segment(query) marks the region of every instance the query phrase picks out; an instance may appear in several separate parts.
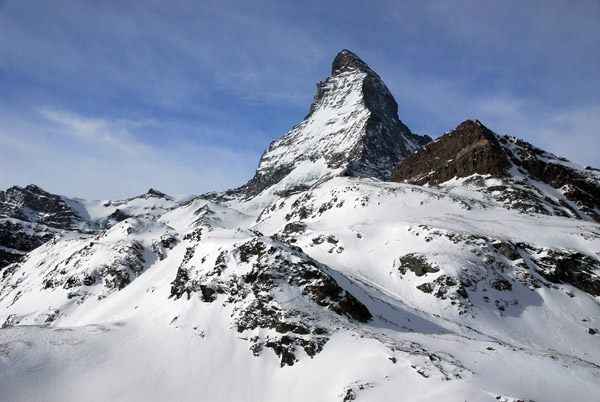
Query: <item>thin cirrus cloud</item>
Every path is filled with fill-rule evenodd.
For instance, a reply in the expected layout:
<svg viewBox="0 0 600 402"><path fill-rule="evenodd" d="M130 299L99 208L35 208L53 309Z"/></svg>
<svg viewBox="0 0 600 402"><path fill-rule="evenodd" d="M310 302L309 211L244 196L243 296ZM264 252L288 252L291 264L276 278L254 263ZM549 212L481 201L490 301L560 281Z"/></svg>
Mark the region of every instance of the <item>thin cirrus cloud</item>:
<svg viewBox="0 0 600 402"><path fill-rule="evenodd" d="M413 131L437 137L467 118L477 118L497 133L518 136L540 147L583 164L599 165L598 121L600 77L596 72L600 61L600 3L590 0L568 3L550 0L544 3L444 1L412 2L379 1L374 5L354 0L295 4L291 2L243 1L197 2L189 1L159 2L66 1L59 4L35 0L0 2L0 137L2 141L0 187L33 183L57 192L89 198L125 198L154 187L169 193L199 193L239 186L250 177L264 148L300 121L308 111L316 83L326 77L335 54L345 47L357 53L384 79L399 104L400 117Z"/></svg>
<svg viewBox="0 0 600 402"><path fill-rule="evenodd" d="M41 109L40 114L47 119L49 123L53 123L57 125L57 129L62 133L69 135L87 144L88 147L102 147L107 148L108 152L117 151L122 153L128 156L138 154L152 153L150 148L142 143L135 141L130 131L132 129L148 126L152 123L137 122L126 120L109 121L105 119L91 118L86 118L67 111L61 111L46 109Z"/></svg>

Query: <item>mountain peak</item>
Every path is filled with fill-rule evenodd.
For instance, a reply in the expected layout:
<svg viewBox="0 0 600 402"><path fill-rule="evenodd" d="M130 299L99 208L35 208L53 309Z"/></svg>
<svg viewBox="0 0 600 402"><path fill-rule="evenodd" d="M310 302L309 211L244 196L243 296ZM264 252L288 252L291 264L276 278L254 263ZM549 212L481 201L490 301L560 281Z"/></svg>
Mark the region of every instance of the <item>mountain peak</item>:
<svg viewBox="0 0 600 402"><path fill-rule="evenodd" d="M445 182L455 177L466 177L473 174L490 175L497 177L505 176L510 165L506 154L500 145L496 135L479 121L474 118L463 122L454 129L414 153L399 163L394 170L391 177L391 181L404 181L421 185L428 184L433 185Z"/></svg>
<svg viewBox="0 0 600 402"><path fill-rule="evenodd" d="M76 212L71 209L62 197L47 192L35 184L31 184L23 188L18 186L14 186L5 191L0 191L0 217L20 220L25 222L38 223L43 224L56 229L68 229L80 219Z"/></svg>
<svg viewBox="0 0 600 402"><path fill-rule="evenodd" d="M150 188L147 193L142 196L149 197L162 198L166 199L170 199L171 198L167 195L153 188Z"/></svg>
<svg viewBox="0 0 600 402"><path fill-rule="evenodd" d="M331 75L334 76L341 74L343 72L353 70L357 70L368 73L374 73L365 62L361 59L354 53L344 48L342 51L338 53L334 60L332 64Z"/></svg>
<svg viewBox="0 0 600 402"><path fill-rule="evenodd" d="M513 137L497 135L477 120L472 119L463 122L456 127L399 162L392 172L391 181L420 185L440 185L451 180L476 176L492 179L489 186L485 184L485 180L468 180L467 183L478 183L479 188L490 193L492 198L500 200L503 204L528 212L534 211L538 213L559 215L600 221L600 197L599 174L593 169L586 169L540 149L522 140ZM552 188L550 197L540 192L539 188Z"/></svg>
<svg viewBox="0 0 600 402"><path fill-rule="evenodd" d="M273 193L289 193L305 188L325 177L335 175L364 176L388 179L395 164L431 139L427 136L414 135L398 118L398 105L382 80L356 54L343 49L335 58L332 65L332 75L322 82L317 83L317 90L308 115L285 135L272 142L261 158L255 176L245 185L239 189L246 197L251 198L270 188Z"/></svg>
<svg viewBox="0 0 600 402"><path fill-rule="evenodd" d="M46 191L42 189L38 186L34 184L30 184L25 187L25 190L35 193L39 193L39 194L43 193L47 193Z"/></svg>

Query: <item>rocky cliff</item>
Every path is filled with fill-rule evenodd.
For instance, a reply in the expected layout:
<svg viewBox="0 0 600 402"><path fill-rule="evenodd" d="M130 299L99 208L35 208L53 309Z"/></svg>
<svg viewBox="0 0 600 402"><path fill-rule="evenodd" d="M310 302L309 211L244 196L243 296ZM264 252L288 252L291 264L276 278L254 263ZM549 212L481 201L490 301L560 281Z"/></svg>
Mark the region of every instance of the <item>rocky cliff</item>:
<svg viewBox="0 0 600 402"><path fill-rule="evenodd" d="M497 135L477 120L468 120L398 163L391 175L391 181L421 185L438 186L456 179L471 177L466 184L479 184L479 188L508 207L516 208L525 212L533 212L600 221L600 170L589 167L583 167L544 151L524 141L514 137Z"/></svg>
<svg viewBox="0 0 600 402"><path fill-rule="evenodd" d="M5 191L0 191L0 268L18 260L25 254L51 239L57 231L70 229L83 220L61 197L49 193L34 185L29 185L24 188L16 186L10 188Z"/></svg>
<svg viewBox="0 0 600 402"><path fill-rule="evenodd" d="M426 184L433 185L447 181L455 177L467 177L474 174L489 175L496 177L506 176L510 165L507 157L502 148L496 135L477 120L469 120L462 123L454 129L430 144L420 149L395 167L391 175L392 181L422 185Z"/></svg>

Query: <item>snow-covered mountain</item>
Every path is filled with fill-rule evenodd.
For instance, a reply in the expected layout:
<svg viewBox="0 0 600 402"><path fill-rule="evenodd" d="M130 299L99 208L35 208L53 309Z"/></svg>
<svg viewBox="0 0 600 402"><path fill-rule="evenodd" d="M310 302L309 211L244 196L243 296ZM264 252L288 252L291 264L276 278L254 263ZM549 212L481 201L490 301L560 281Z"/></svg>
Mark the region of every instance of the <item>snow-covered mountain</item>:
<svg viewBox="0 0 600 402"><path fill-rule="evenodd" d="M225 194L176 200L154 191L131 200L95 202L60 198L76 217L77 225L57 229L50 240L0 270L0 400L208 400L305 401L396 400L455 401L596 400L600 389L600 237L597 170L579 166L511 137L500 137L476 121L468 121L397 163L426 138L414 136L397 118L395 102L379 78L356 56L345 50L333 62L332 77L321 83L307 119L271 145L262 157L255 177L246 185ZM393 170L393 182L380 180ZM41 221L31 213L28 222Z"/></svg>
<svg viewBox="0 0 600 402"><path fill-rule="evenodd" d="M432 139L428 137L413 134L398 118L398 105L386 86L377 74L355 54L344 49L336 57L332 65L331 77L317 84L317 91L309 113L302 122L294 127L287 134L272 142L261 158L254 177L238 191L247 197L253 197L267 189L276 194L283 194L304 190L324 176L340 175L376 177L387 180L395 164Z"/></svg>
<svg viewBox="0 0 600 402"><path fill-rule="evenodd" d="M17 261L28 252L38 247L59 233L69 232L84 233L93 233L98 230L107 228L129 217L152 217L160 215L180 205L187 200L185 196L175 199L151 188L146 194L129 199L114 201L85 200L65 197L49 193L34 184L23 188L16 186L0 192L0 268Z"/></svg>

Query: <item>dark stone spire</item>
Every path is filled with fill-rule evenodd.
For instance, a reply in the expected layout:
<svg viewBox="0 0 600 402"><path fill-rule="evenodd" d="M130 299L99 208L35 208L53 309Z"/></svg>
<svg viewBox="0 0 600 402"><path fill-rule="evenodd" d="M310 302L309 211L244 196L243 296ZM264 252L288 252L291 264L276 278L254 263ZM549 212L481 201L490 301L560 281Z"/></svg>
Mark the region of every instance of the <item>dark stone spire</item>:
<svg viewBox="0 0 600 402"><path fill-rule="evenodd" d="M357 55L348 50L344 49L336 56L332 64L332 76L335 76L343 72L351 70L359 70L368 73L376 75L369 67L365 62L360 59Z"/></svg>

